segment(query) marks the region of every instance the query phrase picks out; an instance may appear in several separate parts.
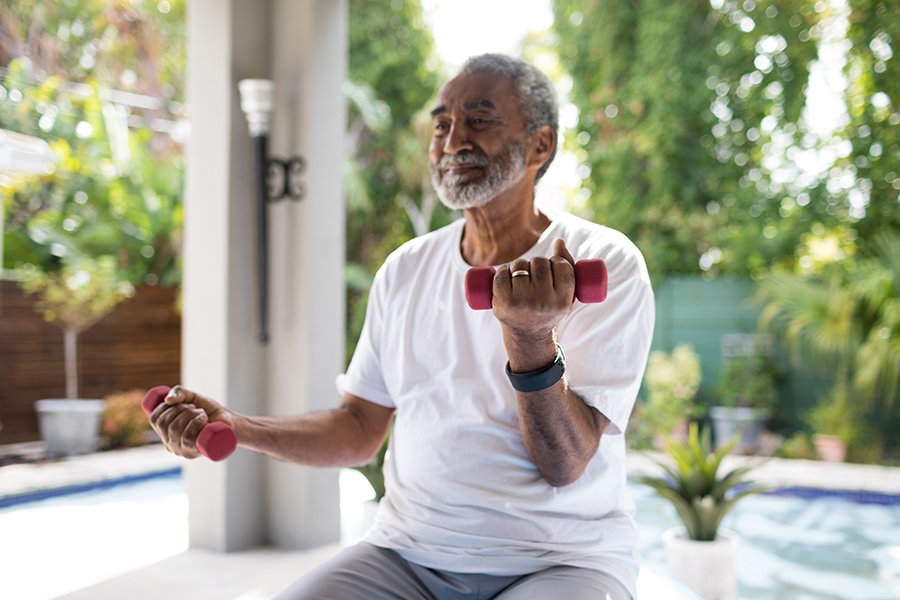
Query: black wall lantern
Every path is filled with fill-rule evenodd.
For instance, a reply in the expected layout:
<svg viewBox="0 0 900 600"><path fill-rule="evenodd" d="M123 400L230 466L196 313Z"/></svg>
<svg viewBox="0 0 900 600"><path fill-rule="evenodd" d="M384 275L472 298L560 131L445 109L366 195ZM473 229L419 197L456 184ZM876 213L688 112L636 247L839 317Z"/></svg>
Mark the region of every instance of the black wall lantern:
<svg viewBox="0 0 900 600"><path fill-rule="evenodd" d="M257 226L257 275L259 314L260 318L258 340L264 344L268 342L268 220L267 206L269 202L276 202L286 198L298 202L305 194L305 188L300 179L305 169L305 161L299 156L284 160L268 157L268 138L270 127L270 117L273 107L273 84L272 80L246 79L239 82L242 109L246 116L253 144Z"/></svg>

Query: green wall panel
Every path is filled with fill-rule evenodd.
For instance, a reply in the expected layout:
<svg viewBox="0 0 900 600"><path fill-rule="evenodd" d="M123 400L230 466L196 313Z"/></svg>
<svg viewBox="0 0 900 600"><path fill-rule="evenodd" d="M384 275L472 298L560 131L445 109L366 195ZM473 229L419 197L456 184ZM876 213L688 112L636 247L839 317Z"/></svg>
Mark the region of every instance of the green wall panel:
<svg viewBox="0 0 900 600"><path fill-rule="evenodd" d="M656 324L651 349L669 352L678 344L687 343L692 345L700 358L703 377L700 393L703 399L710 400L717 382L721 361L721 339L724 334L755 334L761 307L751 302L754 286L752 279L724 278L706 280L701 277L680 276L667 279L656 289ZM828 375L808 366L790 363L784 349L776 347L776 353L783 376L780 386L778 424L792 430L800 427L803 413L814 404L816 398L826 392L830 384Z"/></svg>

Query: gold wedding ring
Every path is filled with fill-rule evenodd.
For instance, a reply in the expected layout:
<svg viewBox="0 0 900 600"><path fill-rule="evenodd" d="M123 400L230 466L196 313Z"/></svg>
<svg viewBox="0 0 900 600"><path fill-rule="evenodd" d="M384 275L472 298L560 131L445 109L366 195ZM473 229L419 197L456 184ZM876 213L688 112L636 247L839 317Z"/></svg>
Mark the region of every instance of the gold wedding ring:
<svg viewBox="0 0 900 600"><path fill-rule="evenodd" d="M530 276L530 275L529 271L525 270L517 270L513 272L512 271L511 277L514 278L520 276Z"/></svg>

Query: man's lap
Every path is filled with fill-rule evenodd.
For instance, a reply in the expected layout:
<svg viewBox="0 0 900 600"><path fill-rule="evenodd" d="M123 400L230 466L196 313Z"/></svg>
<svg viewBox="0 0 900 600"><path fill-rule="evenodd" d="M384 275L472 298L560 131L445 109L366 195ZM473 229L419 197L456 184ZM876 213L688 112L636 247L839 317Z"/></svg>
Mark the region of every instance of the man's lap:
<svg viewBox="0 0 900 600"><path fill-rule="evenodd" d="M344 551L336 557L304 576L279 595L275 600L541 600L549 598L565 598L569 600L630 600L630 596L622 585L609 575L593 570L561 566L523 576L502 577L485 575L452 573L426 568L406 561L393 551L362 542Z"/></svg>

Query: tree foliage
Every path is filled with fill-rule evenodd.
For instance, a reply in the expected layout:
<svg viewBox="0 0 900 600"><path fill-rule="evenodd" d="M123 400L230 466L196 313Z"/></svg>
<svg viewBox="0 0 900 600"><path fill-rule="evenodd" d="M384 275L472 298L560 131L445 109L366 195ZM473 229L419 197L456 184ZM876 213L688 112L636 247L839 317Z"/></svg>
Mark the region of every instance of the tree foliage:
<svg viewBox="0 0 900 600"><path fill-rule="evenodd" d="M777 219L783 199L801 193L779 161L767 163L765 156L790 146L802 132L801 118L809 64L816 54L814 42L819 15L806 0L723 1L714 3L658 0L637 3L626 0L555 0L555 28L559 38L558 51L573 80L571 96L580 113L575 150L591 171L584 183L591 193L586 215L627 233L643 251L654 277L670 272L690 273L712 268L744 273L770 265L776 257L794 253L789 239L763 234Z"/></svg>
<svg viewBox="0 0 900 600"><path fill-rule="evenodd" d="M54 273L45 273L31 266L23 267L20 279L24 293L39 297L35 309L42 314L46 321L53 323L64 329L69 328L80 334L91 327L135 292L128 282L119 279L114 259L107 256L98 259L81 258L71 261L64 261L62 270Z"/></svg>
<svg viewBox="0 0 900 600"><path fill-rule="evenodd" d="M847 35L848 59L846 71L849 84L845 94L850 121L843 135L852 145L852 153L835 165L855 183L846 190L834 185L832 189L837 197L852 195L855 204L863 206L864 216L854 226L863 245L879 230L900 231L900 125L900 65L892 47L900 38L900 1L851 0Z"/></svg>
<svg viewBox="0 0 900 600"><path fill-rule="evenodd" d="M20 262L35 264L45 270L58 269L62 257L113 255L125 277L135 283L176 285L180 279L178 261L184 164L180 143L184 140L187 109L183 104L184 78L184 2L179 0L151 3L80 0L57 2L33 0L6 6L0 15L0 127L47 139L61 160L54 172L38 177L7 177L1 182L5 213L4 267L11 268Z"/></svg>
<svg viewBox="0 0 900 600"><path fill-rule="evenodd" d="M387 3L368 0L351 0L349 15L349 62L346 95L348 99L348 154L345 165L345 185L347 192L348 357L352 355L364 319L367 293L375 272L390 252L409 239L450 222L452 216L436 199L431 187L427 161L430 119L427 115L428 106L438 92L440 63L434 55L434 41L425 24L419 0L393 0Z"/></svg>
<svg viewBox="0 0 900 600"><path fill-rule="evenodd" d="M896 408L900 390L900 234L886 229L873 236L866 250L856 260L836 263L820 275L811 277L786 273L773 274L759 281L758 297L765 305L761 317L761 326L782 333L792 354L798 358L808 357L833 373L848 373L854 398L871 408Z"/></svg>

